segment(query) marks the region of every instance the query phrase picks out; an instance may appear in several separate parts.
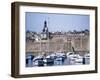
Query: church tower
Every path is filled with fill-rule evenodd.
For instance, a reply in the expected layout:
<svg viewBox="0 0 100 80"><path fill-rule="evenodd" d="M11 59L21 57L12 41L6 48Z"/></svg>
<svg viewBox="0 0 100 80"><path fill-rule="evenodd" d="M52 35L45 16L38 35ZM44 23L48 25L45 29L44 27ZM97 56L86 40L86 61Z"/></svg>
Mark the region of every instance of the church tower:
<svg viewBox="0 0 100 80"><path fill-rule="evenodd" d="M48 33L48 30L47 23L48 22L44 21L44 27L42 31L44 33Z"/></svg>
<svg viewBox="0 0 100 80"><path fill-rule="evenodd" d="M47 21L44 21L44 25L41 35L41 39L44 40L50 39L49 38L49 31L47 25Z"/></svg>

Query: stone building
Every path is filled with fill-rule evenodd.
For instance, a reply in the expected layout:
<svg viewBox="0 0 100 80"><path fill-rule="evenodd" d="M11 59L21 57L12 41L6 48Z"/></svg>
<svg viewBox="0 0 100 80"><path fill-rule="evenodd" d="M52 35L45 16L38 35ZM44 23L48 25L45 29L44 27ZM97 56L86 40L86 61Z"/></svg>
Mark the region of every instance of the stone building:
<svg viewBox="0 0 100 80"><path fill-rule="evenodd" d="M83 32L85 33L79 32L81 33L77 33L71 32L73 33L65 32L67 33L57 32L50 34L49 30L47 26L47 22L45 20L44 25L44 27L41 34L39 35L38 33L38 37L40 38L42 38L37 41L36 40L32 42L33 41L30 41L26 42L26 52L28 52L39 53L39 54L43 52L47 53L58 52L67 52L65 53L70 52L72 52L73 51L73 47L75 52L80 53L89 52L90 48L89 50L89 42L90 44L89 36L89 32L87 33ZM50 38L51 37L53 38Z"/></svg>

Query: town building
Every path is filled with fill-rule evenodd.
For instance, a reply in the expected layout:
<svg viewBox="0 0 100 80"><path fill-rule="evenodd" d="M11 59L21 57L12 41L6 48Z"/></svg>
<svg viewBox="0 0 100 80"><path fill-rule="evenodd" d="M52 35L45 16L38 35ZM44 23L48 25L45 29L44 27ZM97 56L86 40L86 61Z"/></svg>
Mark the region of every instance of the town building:
<svg viewBox="0 0 100 80"><path fill-rule="evenodd" d="M76 31L72 32L49 32L49 29L47 25L47 21L44 21L44 26L42 32L38 33L34 32L31 32L29 36L29 32L28 35L26 33L26 39L28 38L27 35L28 36L31 38L27 40L29 41L26 41L26 52L31 52L39 54L44 53L60 52L66 52L64 53L75 51L75 52L81 54L79 53L83 54L87 52L89 52L90 49L88 48L90 47L89 44L90 43L89 36L89 32L90 31L86 30L79 32L74 32Z"/></svg>

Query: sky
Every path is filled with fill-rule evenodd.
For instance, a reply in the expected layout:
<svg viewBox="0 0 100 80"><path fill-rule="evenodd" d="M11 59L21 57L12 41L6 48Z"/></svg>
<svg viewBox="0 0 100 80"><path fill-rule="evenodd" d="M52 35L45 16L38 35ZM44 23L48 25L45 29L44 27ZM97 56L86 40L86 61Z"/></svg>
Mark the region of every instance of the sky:
<svg viewBox="0 0 100 80"><path fill-rule="evenodd" d="M62 31L63 32L73 31L74 30L79 31L87 29L89 30L90 23L89 25L90 21L90 16L88 15L71 14L63 14L55 13L57 14L49 13L38 13L30 12L26 12L25 15L25 21L26 31L43 32L42 31L42 30L44 26L44 22L45 20L47 21L47 25L50 32Z"/></svg>

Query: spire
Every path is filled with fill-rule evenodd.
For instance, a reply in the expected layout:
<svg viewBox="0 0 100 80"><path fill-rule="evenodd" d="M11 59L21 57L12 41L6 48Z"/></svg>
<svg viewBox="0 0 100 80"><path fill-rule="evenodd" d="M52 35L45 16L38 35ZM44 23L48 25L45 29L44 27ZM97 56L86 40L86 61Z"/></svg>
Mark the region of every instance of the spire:
<svg viewBox="0 0 100 80"><path fill-rule="evenodd" d="M47 21L45 19L44 23L44 27L42 31L44 32L48 32Z"/></svg>
<svg viewBox="0 0 100 80"><path fill-rule="evenodd" d="M45 39L46 40L50 38L50 34L47 26L47 21L45 19L44 24L44 26L42 32L42 39Z"/></svg>
<svg viewBox="0 0 100 80"><path fill-rule="evenodd" d="M48 22L44 21L44 27L47 27L47 23Z"/></svg>

